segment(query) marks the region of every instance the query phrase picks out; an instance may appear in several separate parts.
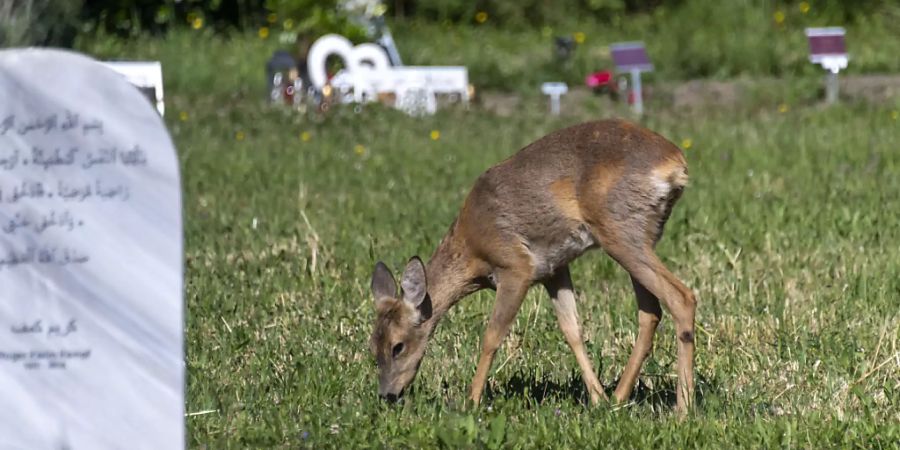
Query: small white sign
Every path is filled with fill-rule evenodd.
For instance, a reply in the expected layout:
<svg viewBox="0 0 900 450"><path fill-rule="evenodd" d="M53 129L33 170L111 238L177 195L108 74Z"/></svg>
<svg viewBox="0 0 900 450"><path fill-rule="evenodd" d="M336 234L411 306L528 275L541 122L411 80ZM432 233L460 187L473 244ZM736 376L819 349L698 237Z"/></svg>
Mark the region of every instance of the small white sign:
<svg viewBox="0 0 900 450"><path fill-rule="evenodd" d="M559 96L567 93L568 89L567 84L560 82L547 82L542 84L542 93L546 95L553 96Z"/></svg>
<svg viewBox="0 0 900 450"><path fill-rule="evenodd" d="M160 115L164 115L165 111L163 89L163 83L161 63L157 61L147 62L127 61L110 61L103 64L121 74L133 85L142 90L150 90L154 93L152 100Z"/></svg>
<svg viewBox="0 0 900 450"><path fill-rule="evenodd" d="M184 411L185 371L183 333L182 229L180 185L175 150L160 116L143 95L118 74L98 62L74 53L55 50L0 50L0 198L0 449L179 449L185 446ZM59 89L58 72L64 67L68 85Z"/></svg>
<svg viewBox="0 0 900 450"><path fill-rule="evenodd" d="M550 97L551 105L551 113L554 115L559 115L560 111L560 97L568 92L568 85L562 82L546 82L542 84L542 93Z"/></svg>

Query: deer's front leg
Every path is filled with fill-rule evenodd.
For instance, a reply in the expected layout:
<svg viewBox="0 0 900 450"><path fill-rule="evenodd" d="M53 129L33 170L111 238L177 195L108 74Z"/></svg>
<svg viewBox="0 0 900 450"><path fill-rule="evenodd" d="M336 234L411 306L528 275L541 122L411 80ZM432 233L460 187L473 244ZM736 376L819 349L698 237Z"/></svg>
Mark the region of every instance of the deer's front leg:
<svg viewBox="0 0 900 450"><path fill-rule="evenodd" d="M518 311L530 285L531 281L529 276L522 273L509 271L499 274L497 293L494 308L483 339L482 350L472 385L470 398L477 405L480 401L489 370L497 350L508 333Z"/></svg>
<svg viewBox="0 0 900 450"><path fill-rule="evenodd" d="M551 298L561 331L574 354L582 372L583 380L589 392L592 404L597 404L602 400L607 398L599 381L592 367L591 361L586 352L584 346L580 323L577 312L576 302L569 270L567 266L557 270L553 277L544 284Z"/></svg>

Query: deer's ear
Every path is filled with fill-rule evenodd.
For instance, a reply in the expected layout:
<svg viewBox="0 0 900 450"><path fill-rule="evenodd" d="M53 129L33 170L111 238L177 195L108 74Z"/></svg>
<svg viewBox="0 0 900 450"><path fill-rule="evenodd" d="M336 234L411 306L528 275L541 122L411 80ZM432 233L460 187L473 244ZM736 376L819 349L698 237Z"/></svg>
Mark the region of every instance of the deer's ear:
<svg viewBox="0 0 900 450"><path fill-rule="evenodd" d="M376 303L385 299L393 299L397 298L397 291L395 279L385 264L380 261L376 263L371 282L371 289L375 299Z"/></svg>
<svg viewBox="0 0 900 450"><path fill-rule="evenodd" d="M403 293L403 299L418 309L422 307L423 303L427 296L427 284L425 268L423 263L419 257L415 256L409 260L404 272L401 281L401 286Z"/></svg>

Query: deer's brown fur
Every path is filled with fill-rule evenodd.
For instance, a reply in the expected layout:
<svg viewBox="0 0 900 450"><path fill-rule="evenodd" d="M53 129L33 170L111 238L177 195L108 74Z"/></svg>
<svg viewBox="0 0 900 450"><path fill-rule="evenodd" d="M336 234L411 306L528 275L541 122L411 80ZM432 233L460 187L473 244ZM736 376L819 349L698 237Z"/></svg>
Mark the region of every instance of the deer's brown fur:
<svg viewBox="0 0 900 450"><path fill-rule="evenodd" d="M404 284L418 282L427 286L427 294L419 301L387 292L387 288L375 293L380 305L371 344L379 362L381 395L397 397L413 379L429 336L448 309L466 295L483 288L497 289L497 299L484 336L482 351L472 385L471 398L479 402L494 354L509 330L529 286L542 283L549 292L563 334L575 354L593 402L606 397L584 350L568 264L587 250L600 246L630 273L637 298L639 334L614 396L620 402L630 395L643 362L652 348L653 334L661 316L660 301L673 316L678 337L678 408L684 412L690 405L693 389L693 334L695 306L694 294L666 269L653 250L672 209L687 183L687 164L681 150L657 134L620 119L581 124L551 133L486 171L476 181L453 224L425 267L416 257L404 273ZM402 351L394 355L400 342Z"/></svg>

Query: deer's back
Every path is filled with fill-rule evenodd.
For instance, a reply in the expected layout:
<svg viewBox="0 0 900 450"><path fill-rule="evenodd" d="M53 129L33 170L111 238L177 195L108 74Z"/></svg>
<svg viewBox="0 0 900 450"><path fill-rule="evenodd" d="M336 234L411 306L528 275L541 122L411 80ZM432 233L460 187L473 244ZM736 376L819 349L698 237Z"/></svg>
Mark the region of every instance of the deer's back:
<svg viewBox="0 0 900 450"><path fill-rule="evenodd" d="M622 120L605 120L585 123L554 132L525 147L511 157L492 167L479 177L466 200L458 220L458 230L478 254L494 263L516 256L508 254L510 242L520 242L535 261L538 276L568 262L597 244L596 229L639 216L642 210L653 207L658 200L686 183L686 164L681 150L656 133Z"/></svg>
<svg viewBox="0 0 900 450"><path fill-rule="evenodd" d="M518 189L545 189L549 183L565 178L588 182L597 177L614 176L594 173L598 166L628 172L650 171L664 164L672 162L686 165L681 150L660 135L624 120L612 119L584 123L554 132L535 141L507 159L487 170L476 183Z"/></svg>

